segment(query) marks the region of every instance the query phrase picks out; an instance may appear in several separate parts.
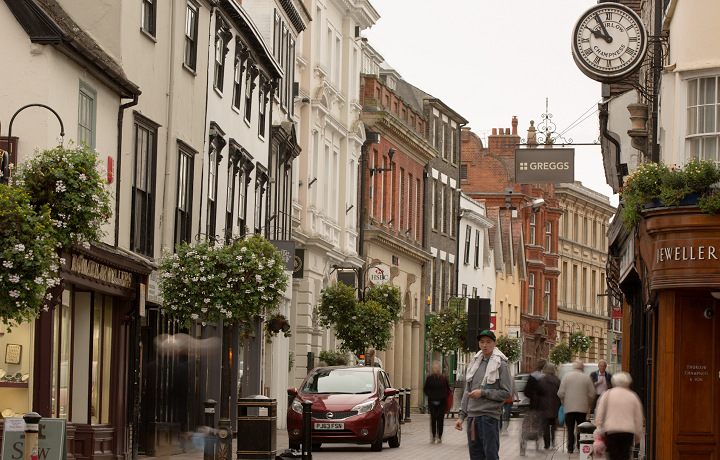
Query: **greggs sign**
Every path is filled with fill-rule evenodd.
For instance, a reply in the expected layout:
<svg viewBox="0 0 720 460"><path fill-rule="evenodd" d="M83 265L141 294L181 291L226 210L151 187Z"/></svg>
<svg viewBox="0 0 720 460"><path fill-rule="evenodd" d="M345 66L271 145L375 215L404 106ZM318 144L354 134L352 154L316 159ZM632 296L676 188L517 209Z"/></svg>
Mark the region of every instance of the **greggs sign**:
<svg viewBox="0 0 720 460"><path fill-rule="evenodd" d="M515 182L521 184L562 183L570 183L574 182L574 149L570 148L534 148L530 149L515 149Z"/></svg>

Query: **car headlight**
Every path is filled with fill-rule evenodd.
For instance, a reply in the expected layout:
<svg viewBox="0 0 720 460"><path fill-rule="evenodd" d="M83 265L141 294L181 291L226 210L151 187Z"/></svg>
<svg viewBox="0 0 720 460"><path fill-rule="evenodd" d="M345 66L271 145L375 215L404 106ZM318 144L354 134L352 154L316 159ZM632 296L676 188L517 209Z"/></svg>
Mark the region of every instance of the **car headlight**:
<svg viewBox="0 0 720 460"><path fill-rule="evenodd" d="M299 414L302 414L303 412L303 408L302 404L298 399L294 399L291 406L292 410L293 410Z"/></svg>
<svg viewBox="0 0 720 460"><path fill-rule="evenodd" d="M373 410L377 401L374 400L363 403L359 404L355 406L350 410L354 411L358 411L358 414L361 414L369 412Z"/></svg>

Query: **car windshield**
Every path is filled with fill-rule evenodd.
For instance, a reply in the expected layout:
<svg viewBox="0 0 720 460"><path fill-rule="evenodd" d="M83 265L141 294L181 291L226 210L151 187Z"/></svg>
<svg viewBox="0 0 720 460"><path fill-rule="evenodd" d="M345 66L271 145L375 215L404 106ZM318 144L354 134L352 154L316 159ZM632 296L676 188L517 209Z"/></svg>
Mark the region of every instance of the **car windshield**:
<svg viewBox="0 0 720 460"><path fill-rule="evenodd" d="M361 372L349 369L325 369L321 368L316 370L313 374L309 376L301 390L302 393L319 394L356 394L369 393L375 390L375 378L373 372Z"/></svg>
<svg viewBox="0 0 720 460"><path fill-rule="evenodd" d="M515 382L516 390L519 392L524 392L527 382L527 380L516 380Z"/></svg>

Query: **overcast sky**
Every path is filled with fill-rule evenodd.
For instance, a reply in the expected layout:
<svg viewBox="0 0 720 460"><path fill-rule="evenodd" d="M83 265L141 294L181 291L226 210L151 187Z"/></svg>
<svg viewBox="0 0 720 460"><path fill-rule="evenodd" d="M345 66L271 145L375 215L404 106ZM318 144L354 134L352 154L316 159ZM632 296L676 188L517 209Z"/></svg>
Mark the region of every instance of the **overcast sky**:
<svg viewBox="0 0 720 460"><path fill-rule="evenodd" d="M599 136L597 105L601 98L600 84L588 78L576 67L571 54L571 37L574 24L584 11L596 4L596 0L442 0L370 0L382 18L371 29L363 32L369 42L407 82L440 99L468 120L472 131L485 139L493 128L511 128L511 118L517 115L519 135L525 139L530 120L540 127L548 98L550 114L558 132L562 132L584 118L587 118L563 135L575 143L593 143ZM610 197L612 205L619 201L605 181L599 146L576 146L575 177L587 187Z"/></svg>

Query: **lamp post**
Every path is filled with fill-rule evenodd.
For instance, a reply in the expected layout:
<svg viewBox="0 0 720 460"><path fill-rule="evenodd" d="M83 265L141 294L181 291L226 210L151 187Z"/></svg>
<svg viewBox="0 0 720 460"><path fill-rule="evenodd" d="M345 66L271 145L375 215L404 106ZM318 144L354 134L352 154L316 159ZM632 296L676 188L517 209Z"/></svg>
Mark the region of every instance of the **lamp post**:
<svg viewBox="0 0 720 460"><path fill-rule="evenodd" d="M22 107L15 112L11 118L8 128L7 144L8 146L7 152L4 152L0 161L0 183L7 185L9 184L9 167L12 154L12 127L14 120L19 113L25 109L31 107L42 107L51 111L57 118L60 124L61 131L60 134L60 138L63 139L65 134L63 123L58 113L50 107L46 105L37 103L29 104Z"/></svg>

